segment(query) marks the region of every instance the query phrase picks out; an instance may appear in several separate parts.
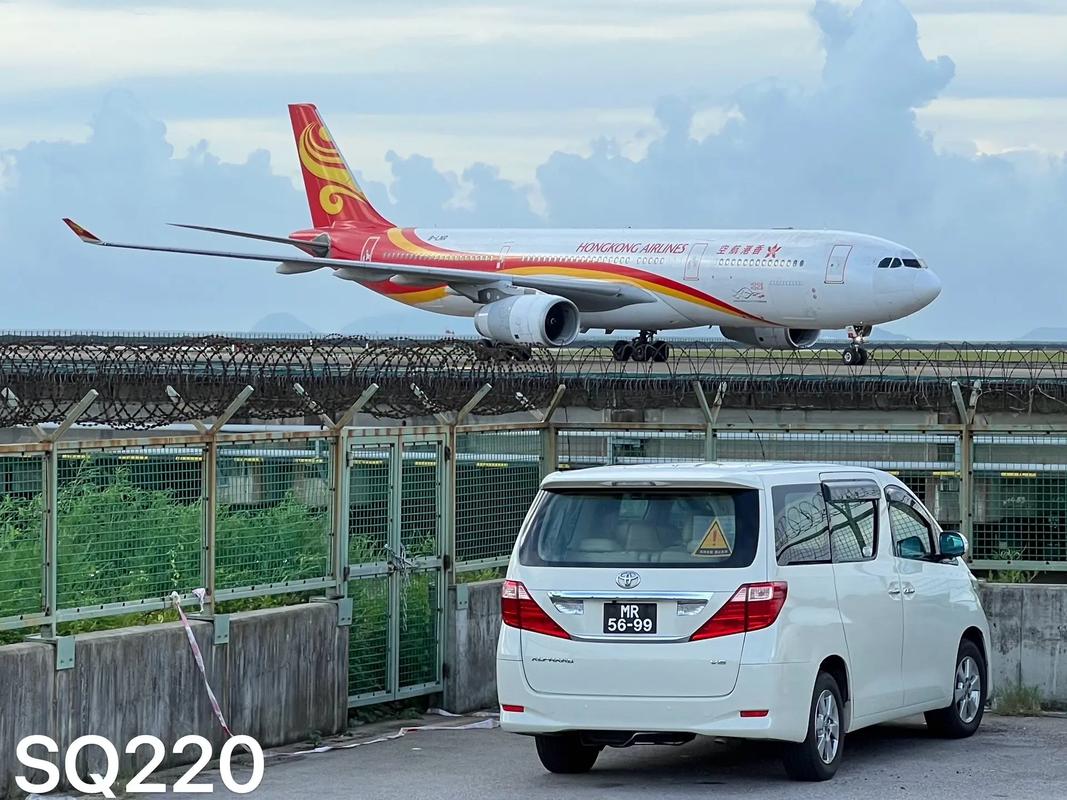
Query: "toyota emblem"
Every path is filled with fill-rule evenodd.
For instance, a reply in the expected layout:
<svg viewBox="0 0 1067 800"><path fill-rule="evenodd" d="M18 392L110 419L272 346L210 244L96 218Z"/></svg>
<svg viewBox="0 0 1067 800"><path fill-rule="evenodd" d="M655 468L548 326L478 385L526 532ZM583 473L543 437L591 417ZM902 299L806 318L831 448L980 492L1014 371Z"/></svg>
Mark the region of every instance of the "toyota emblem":
<svg viewBox="0 0 1067 800"><path fill-rule="evenodd" d="M618 586L624 589L629 589L638 586L641 580L640 575L634 571L624 571L617 576L616 581Z"/></svg>

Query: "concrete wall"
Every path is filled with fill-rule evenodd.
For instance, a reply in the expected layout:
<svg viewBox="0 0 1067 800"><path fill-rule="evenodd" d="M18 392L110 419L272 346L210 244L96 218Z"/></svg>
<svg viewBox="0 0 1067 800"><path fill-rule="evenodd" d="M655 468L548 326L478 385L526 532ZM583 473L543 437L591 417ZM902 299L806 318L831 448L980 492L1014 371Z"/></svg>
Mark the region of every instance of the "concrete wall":
<svg viewBox="0 0 1067 800"><path fill-rule="evenodd" d="M443 702L447 710L460 713L497 706L495 674L495 659L496 643L500 626L500 597L501 581L488 581L478 583L462 584L452 588L449 593L448 609L453 624L446 648L447 677Z"/></svg>
<svg viewBox="0 0 1067 800"><path fill-rule="evenodd" d="M13 776L21 771L14 754L18 740L29 734L46 734L59 742L61 754L76 737L91 733L109 738L122 754L126 742L140 734L156 735L169 747L184 734L200 734L212 740L217 753L223 734L213 713L182 627L177 622L153 626L79 635L76 640L76 664L72 670L54 671L54 649L47 644L30 643L0 647L0 799L17 794ZM347 718L348 627L337 628L335 607L329 603L243 613L231 617L229 644L214 646L212 625L194 621L194 633L202 651L208 676L232 731L254 736L266 747L304 739L314 730L324 735L343 731ZM122 774L129 775L146 762L149 751L143 748L136 756L123 756ZM102 758L94 748L83 753L82 775L91 767L102 772ZM189 763L199 755L194 747L183 756L168 755L167 765Z"/></svg>
<svg viewBox="0 0 1067 800"><path fill-rule="evenodd" d="M983 584L982 589L983 604L990 623L992 635L992 668L995 691L1011 685L1036 686L1049 705L1067 708L1067 585L999 584Z"/></svg>
<svg viewBox="0 0 1067 800"><path fill-rule="evenodd" d="M1038 687L1045 701L1054 706L1067 706L1067 585L983 584L981 590L984 607L990 623L992 639L992 673L995 688L1019 683ZM496 706L494 662L496 638L499 628L499 580L469 585L467 609L457 609L455 592L450 599L455 619L455 634L448 647L448 661L452 668L445 695L446 708L458 712Z"/></svg>

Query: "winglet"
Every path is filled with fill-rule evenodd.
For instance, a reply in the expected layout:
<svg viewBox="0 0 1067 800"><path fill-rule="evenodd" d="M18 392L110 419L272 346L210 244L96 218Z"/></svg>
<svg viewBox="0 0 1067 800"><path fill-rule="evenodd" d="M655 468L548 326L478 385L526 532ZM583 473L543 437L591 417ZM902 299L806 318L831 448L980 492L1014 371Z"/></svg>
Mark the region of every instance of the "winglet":
<svg viewBox="0 0 1067 800"><path fill-rule="evenodd" d="M91 244L102 244L103 241L69 218L63 218L63 222L75 233L81 241Z"/></svg>

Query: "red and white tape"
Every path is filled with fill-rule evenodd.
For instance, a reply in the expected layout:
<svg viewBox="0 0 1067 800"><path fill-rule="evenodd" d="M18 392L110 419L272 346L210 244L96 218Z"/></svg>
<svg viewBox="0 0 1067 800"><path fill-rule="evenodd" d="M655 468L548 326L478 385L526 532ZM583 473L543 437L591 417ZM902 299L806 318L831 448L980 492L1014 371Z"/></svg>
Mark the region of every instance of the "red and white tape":
<svg viewBox="0 0 1067 800"><path fill-rule="evenodd" d="M171 597L172 602L178 613L192 651L195 662L201 674L202 680L215 715L226 734L231 737L234 735L230 729L208 679L202 654L192 630L190 622L181 605L180 595L176 592L172 592ZM198 589L193 592L203 606L203 600L206 593L204 589Z"/></svg>

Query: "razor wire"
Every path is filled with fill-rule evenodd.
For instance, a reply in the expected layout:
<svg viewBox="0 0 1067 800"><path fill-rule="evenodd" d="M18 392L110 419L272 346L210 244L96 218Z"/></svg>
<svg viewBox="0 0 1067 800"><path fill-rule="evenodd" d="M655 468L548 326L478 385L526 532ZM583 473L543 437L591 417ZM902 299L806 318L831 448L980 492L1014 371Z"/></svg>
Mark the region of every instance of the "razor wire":
<svg viewBox="0 0 1067 800"><path fill-rule="evenodd" d="M242 419L269 421L314 418L320 410L339 417L372 382L380 388L363 411L384 419L421 418L458 411L487 383L493 388L476 405L479 416L516 413L547 405L560 383L567 385L566 403L598 409L639 409L696 406L693 383L699 381L709 393L726 383L726 407L787 409L826 408L952 410L954 380L964 389L981 386L983 409L1032 413L1061 412L1067 409L1067 350L1060 346L1030 346L908 343L872 346L870 362L859 368L841 364L840 345L821 344L803 351L765 350L709 340L670 340L671 354L667 363L615 361L608 341L585 341L568 348L501 351L476 340L373 339L341 336L202 336L64 333L0 334L0 428L60 421L91 388L100 394L80 421L129 428L146 428L218 416L246 385L255 389L240 413Z"/></svg>

